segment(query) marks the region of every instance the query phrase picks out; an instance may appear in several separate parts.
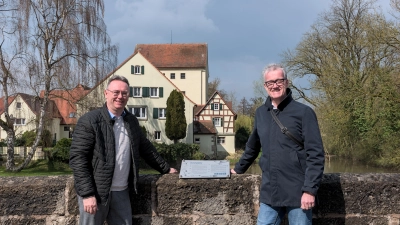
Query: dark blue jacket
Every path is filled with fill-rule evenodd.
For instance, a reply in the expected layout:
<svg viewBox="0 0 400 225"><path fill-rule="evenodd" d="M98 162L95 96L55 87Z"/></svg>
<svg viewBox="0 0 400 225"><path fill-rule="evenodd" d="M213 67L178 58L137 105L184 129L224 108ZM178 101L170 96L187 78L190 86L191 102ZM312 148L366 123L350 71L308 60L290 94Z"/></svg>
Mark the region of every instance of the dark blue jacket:
<svg viewBox="0 0 400 225"><path fill-rule="evenodd" d="M296 138L304 143L304 148L298 145L291 139L281 132L280 128L271 115L269 110L274 110L269 96L265 103L256 110L255 123L252 133L248 140L244 154L236 165L234 169L238 174L245 172L257 157L262 148L262 154L259 162L262 172L262 181L260 195L260 202L274 206L283 206L300 207L302 192L309 192L316 196L323 173L324 167L324 153L322 141L316 116L312 108L293 100L290 89L287 89L288 96L279 104L275 113L281 122Z"/></svg>

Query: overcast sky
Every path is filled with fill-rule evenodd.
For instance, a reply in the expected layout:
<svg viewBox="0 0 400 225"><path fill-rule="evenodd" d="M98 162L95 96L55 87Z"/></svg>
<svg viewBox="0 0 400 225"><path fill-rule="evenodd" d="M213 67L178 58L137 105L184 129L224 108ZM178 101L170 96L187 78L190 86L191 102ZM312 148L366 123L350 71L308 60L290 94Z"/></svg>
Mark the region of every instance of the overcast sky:
<svg viewBox="0 0 400 225"><path fill-rule="evenodd" d="M122 62L133 53L136 44L187 43L208 43L210 81L218 77L221 81L220 88L229 93L234 92L237 100L245 97L249 99L254 96L253 81L259 80L264 66L273 62L280 62L283 51L294 48L301 40L303 34L310 30L311 25L317 21L318 15L329 9L332 1L327 0L178 0L105 0L105 20L112 42L119 45L119 51L118 64ZM381 0L377 2L387 8L390 0Z"/></svg>

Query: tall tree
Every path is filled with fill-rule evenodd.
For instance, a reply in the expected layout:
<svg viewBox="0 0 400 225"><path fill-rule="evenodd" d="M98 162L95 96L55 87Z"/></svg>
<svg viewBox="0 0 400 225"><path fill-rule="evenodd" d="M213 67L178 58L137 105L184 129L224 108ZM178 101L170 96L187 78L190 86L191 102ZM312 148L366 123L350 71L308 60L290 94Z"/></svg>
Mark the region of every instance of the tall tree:
<svg viewBox="0 0 400 225"><path fill-rule="evenodd" d="M391 155L386 153L400 147L399 143L389 149L382 148L390 139L384 137L390 129L392 136L400 132L398 122L400 118L398 114L387 113L400 109L398 100L400 96L394 85L397 82L394 75L399 73L398 67L400 60L398 52L399 43L395 41L399 36L399 32L394 23L385 19L384 15L376 11L375 1L367 0L334 0L330 10L320 16L318 20L304 36L302 40L293 51L284 52L284 62L288 67L291 74L295 77L309 77L315 95L309 96L307 100L315 106L320 119L320 124L326 148L335 154L373 162L385 155Z"/></svg>
<svg viewBox="0 0 400 225"><path fill-rule="evenodd" d="M8 25L16 32L11 36L18 41L18 48L25 53L23 72L27 78L27 86L38 96L43 91L35 141L29 152L27 157L21 165L15 166L12 159L14 150L8 152L7 170L20 171L30 162L42 137L42 133L45 128L46 107L49 100L49 93L54 89L68 89L80 83L87 86L91 86L99 81L116 66L117 58L117 48L111 44L103 19L104 13L104 4L102 0L87 0L83 1L73 0L66 0L62 1L56 0L41 1L35 0L18 0L9 2L15 10L12 13L11 18L16 19Z"/></svg>
<svg viewBox="0 0 400 225"><path fill-rule="evenodd" d="M245 115L249 115L250 105L248 101L244 96L240 101L237 107L237 113L240 114Z"/></svg>
<svg viewBox="0 0 400 225"><path fill-rule="evenodd" d="M185 104L183 94L177 91L178 90L173 90L167 100L167 108L166 123L165 127L166 134L169 139L174 141L174 143L177 143L179 139L182 139L186 137L187 125L185 115Z"/></svg>

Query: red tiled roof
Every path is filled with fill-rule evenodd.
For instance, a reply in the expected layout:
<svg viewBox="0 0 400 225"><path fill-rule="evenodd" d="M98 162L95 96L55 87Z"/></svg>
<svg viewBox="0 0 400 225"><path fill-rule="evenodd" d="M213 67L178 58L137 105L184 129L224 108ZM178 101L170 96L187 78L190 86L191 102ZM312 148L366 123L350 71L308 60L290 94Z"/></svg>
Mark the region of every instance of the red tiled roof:
<svg viewBox="0 0 400 225"><path fill-rule="evenodd" d="M70 114L71 113L76 113L77 109L76 106L76 102L86 95L90 90L91 89L87 87L82 85L77 85L74 89L68 90L54 90L49 93L49 99L55 102L55 103L62 118L60 122L60 124L76 124L78 118L74 117L69 118ZM40 94L41 98L44 94L43 90Z"/></svg>
<svg viewBox="0 0 400 225"><path fill-rule="evenodd" d="M149 61L157 68L206 68L208 59L208 49L207 44L137 44L135 48L134 54L139 52Z"/></svg>
<svg viewBox="0 0 400 225"><path fill-rule="evenodd" d="M209 120L201 120L199 121L194 121L194 126L193 130L194 134L216 134L217 132L213 123Z"/></svg>
<svg viewBox="0 0 400 225"><path fill-rule="evenodd" d="M40 113L40 103L41 105L40 99L36 96L31 95L23 93L17 93L9 97L9 105L13 102L18 95L19 95L26 104L34 114L39 115ZM47 108L47 112L50 113L50 117L60 117L60 115L56 107L54 101L50 100L49 100ZM3 96L0 100L0 114L4 114L4 98Z"/></svg>
<svg viewBox="0 0 400 225"><path fill-rule="evenodd" d="M0 115L4 113L4 97L1 97L0 100ZM13 101L16 96L17 95L12 95L14 96L9 96L8 101L9 106Z"/></svg>
<svg viewBox="0 0 400 225"><path fill-rule="evenodd" d="M194 109L194 115L198 115L201 111L205 105L197 105Z"/></svg>

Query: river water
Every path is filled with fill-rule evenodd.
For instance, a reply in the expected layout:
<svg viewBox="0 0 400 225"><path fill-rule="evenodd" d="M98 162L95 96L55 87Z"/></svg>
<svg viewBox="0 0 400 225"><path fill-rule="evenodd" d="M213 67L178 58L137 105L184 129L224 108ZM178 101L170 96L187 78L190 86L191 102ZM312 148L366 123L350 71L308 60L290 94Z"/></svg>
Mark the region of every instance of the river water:
<svg viewBox="0 0 400 225"><path fill-rule="evenodd" d="M346 172L351 173L400 173L400 170L394 170L383 168L379 168L366 165L362 163L343 160L338 158L332 157L330 160L326 159L324 173L342 173ZM259 163L255 163L245 172L248 174L261 174L261 170L258 164Z"/></svg>

